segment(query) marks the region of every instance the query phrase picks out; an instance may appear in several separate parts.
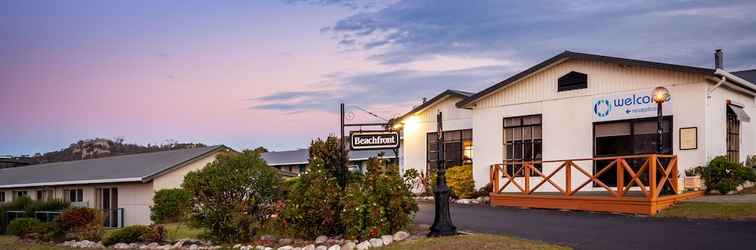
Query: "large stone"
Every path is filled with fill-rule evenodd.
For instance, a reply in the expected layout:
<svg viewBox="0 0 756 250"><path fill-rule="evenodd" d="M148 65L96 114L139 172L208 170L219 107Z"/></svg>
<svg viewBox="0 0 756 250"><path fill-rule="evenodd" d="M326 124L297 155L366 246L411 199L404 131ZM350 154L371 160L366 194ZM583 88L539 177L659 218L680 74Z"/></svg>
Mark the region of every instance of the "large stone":
<svg viewBox="0 0 756 250"><path fill-rule="evenodd" d="M391 235L385 235L381 236L381 239L383 243L383 245L388 245L392 243L393 241L393 236Z"/></svg>
<svg viewBox="0 0 756 250"><path fill-rule="evenodd" d="M356 248L356 244L352 241L348 240L341 246L341 250L354 250Z"/></svg>
<svg viewBox="0 0 756 250"><path fill-rule="evenodd" d="M292 248L294 247L290 246L286 245L288 246L283 246L278 248L277 250L292 250Z"/></svg>
<svg viewBox="0 0 756 250"><path fill-rule="evenodd" d="M199 246L197 244L193 244L189 246L189 250L199 250Z"/></svg>
<svg viewBox="0 0 756 250"><path fill-rule="evenodd" d="M339 245L333 245L326 250L341 250L341 246Z"/></svg>
<svg viewBox="0 0 756 250"><path fill-rule="evenodd" d="M289 238L283 238L278 241L278 243L281 245L289 245L293 243L293 240Z"/></svg>
<svg viewBox="0 0 756 250"><path fill-rule="evenodd" d="M325 243L328 239L328 237L323 235L319 236L315 239L315 244L318 245L316 244L321 244Z"/></svg>
<svg viewBox="0 0 756 250"><path fill-rule="evenodd" d="M304 250L315 250L316 248L314 244L310 244L305 246L301 249Z"/></svg>
<svg viewBox="0 0 756 250"><path fill-rule="evenodd" d="M129 245L125 243L117 243L112 246L113 249L128 249L129 247Z"/></svg>
<svg viewBox="0 0 756 250"><path fill-rule="evenodd" d="M375 248L382 247L383 245L383 240L378 238L374 238L369 240L370 244L371 247Z"/></svg>
<svg viewBox="0 0 756 250"><path fill-rule="evenodd" d="M397 231L393 236L395 241L402 241L408 238L411 235L407 232L403 231Z"/></svg>
<svg viewBox="0 0 756 250"><path fill-rule="evenodd" d="M370 248L371 246L370 242L368 241L364 241L356 245L356 249L359 250L366 250Z"/></svg>
<svg viewBox="0 0 756 250"><path fill-rule="evenodd" d="M316 247L316 250L325 250L329 249L327 247L323 245L320 245Z"/></svg>

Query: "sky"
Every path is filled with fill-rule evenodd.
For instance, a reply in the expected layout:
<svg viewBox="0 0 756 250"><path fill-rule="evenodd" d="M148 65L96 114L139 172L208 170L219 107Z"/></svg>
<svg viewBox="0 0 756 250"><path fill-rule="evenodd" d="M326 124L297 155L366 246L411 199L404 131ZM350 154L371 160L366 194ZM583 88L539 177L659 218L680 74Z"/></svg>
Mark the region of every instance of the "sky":
<svg viewBox="0 0 756 250"><path fill-rule="evenodd" d="M576 0L533 1L355 0L156 1L64 1L0 0L0 155L19 155L58 150L84 138L123 138L127 143L160 144L169 140L227 145L239 150L261 146L274 150L305 148L313 138L339 133L338 103L345 102L352 122L376 122L403 114L419 103L447 89L478 91L565 50L712 68L714 49L724 48L726 70L756 69L756 1L598 1ZM361 110L365 109L379 115L375 118Z"/></svg>

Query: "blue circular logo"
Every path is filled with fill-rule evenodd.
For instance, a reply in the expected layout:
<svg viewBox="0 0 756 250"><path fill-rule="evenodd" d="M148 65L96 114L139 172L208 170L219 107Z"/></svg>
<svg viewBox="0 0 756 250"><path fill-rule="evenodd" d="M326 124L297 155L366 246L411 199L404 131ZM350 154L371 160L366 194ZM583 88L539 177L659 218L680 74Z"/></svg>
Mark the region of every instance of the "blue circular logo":
<svg viewBox="0 0 756 250"><path fill-rule="evenodd" d="M606 99L603 99L596 101L593 108L594 114L598 116L599 117L604 117L608 116L611 111L612 108L610 102Z"/></svg>

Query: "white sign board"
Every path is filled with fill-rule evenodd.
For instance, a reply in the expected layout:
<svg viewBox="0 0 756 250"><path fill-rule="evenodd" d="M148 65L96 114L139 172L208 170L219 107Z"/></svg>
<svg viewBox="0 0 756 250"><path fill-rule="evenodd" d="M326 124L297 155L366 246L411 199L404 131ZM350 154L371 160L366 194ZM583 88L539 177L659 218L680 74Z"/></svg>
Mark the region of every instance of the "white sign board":
<svg viewBox="0 0 756 250"><path fill-rule="evenodd" d="M657 103L653 102L652 89L642 90L611 95L594 97L592 104L593 122L603 121L609 121L653 117L657 115ZM672 98L666 102L662 106L663 115L672 115Z"/></svg>
<svg viewBox="0 0 756 250"><path fill-rule="evenodd" d="M398 132L394 131L354 131L350 132L351 139L350 148L353 150L384 149L394 149L399 147L399 136Z"/></svg>

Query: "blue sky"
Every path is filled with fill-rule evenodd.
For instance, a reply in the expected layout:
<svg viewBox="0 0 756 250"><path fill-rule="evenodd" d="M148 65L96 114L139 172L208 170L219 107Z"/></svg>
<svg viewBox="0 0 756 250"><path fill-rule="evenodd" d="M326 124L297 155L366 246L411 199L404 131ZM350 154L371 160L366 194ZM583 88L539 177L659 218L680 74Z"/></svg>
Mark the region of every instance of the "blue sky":
<svg viewBox="0 0 756 250"><path fill-rule="evenodd" d="M305 147L312 138L338 132L338 103L342 101L369 109L385 117L397 116L418 104L422 97L430 97L445 89L479 90L564 50L568 50L707 67L711 67L713 49L724 48L726 68L732 70L756 68L756 1L444 1L274 0L262 1L0 1L0 99L0 115L3 125L0 131L0 154L29 154L62 148L77 140L94 137L121 137L133 143L160 143L169 139L229 145L240 150L260 145L279 150ZM373 119L352 108L358 119Z"/></svg>

